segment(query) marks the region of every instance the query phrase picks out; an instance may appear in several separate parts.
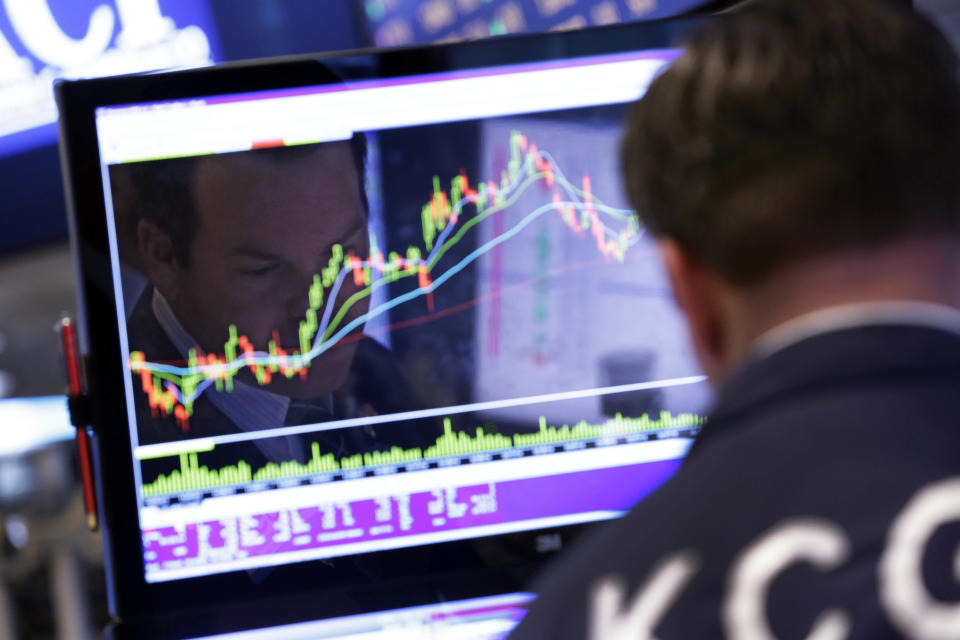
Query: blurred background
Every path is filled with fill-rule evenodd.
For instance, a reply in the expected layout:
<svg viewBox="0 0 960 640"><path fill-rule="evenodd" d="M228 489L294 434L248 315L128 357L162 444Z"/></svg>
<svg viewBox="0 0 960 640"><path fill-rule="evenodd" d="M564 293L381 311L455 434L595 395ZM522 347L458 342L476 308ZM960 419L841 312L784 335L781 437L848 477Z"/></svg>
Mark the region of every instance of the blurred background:
<svg viewBox="0 0 960 640"><path fill-rule="evenodd" d="M63 312L75 314L75 289L58 155L51 83L55 77L84 77L281 55L471 39L653 19L689 12L723 10L739 3L733 0L457 0L5 0L0 6L0 361L0 639L95 638L107 621L99 537L86 531L76 477L72 433L67 420L60 350L54 326ZM960 3L955 0L915 0L914 5L938 22L956 46L960 45Z"/></svg>

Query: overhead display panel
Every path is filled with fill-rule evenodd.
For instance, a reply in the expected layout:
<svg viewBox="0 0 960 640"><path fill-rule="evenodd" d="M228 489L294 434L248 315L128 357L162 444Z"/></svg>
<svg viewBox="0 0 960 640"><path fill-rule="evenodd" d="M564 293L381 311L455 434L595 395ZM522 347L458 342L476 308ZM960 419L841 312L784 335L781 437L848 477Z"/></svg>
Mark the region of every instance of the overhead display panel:
<svg viewBox="0 0 960 640"><path fill-rule="evenodd" d="M588 26L605 25L628 21L657 19L681 14L708 2L704 0L361 0L377 46L391 46L467 39L468 40L508 34L576 29Z"/></svg>
<svg viewBox="0 0 960 640"><path fill-rule="evenodd" d="M162 69L193 67L211 64L219 59L219 49L208 2L193 0L115 0L96 2L89 0L4 0L0 5L0 157L55 142L57 113L51 86L55 80L106 76Z"/></svg>

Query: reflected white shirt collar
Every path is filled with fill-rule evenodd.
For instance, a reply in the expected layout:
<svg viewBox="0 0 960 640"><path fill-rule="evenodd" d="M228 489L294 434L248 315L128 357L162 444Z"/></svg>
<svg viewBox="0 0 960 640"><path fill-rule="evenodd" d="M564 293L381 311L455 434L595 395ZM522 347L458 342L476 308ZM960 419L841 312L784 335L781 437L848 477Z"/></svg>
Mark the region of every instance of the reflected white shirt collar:
<svg viewBox="0 0 960 640"><path fill-rule="evenodd" d="M290 398L234 380L231 392L217 391L213 386L204 392L217 409L223 413L243 431L256 431L261 429L278 427L283 425L290 403ZM180 323L164 297L158 290L153 289L152 308L157 320L183 358L187 358L190 349L195 348L197 343Z"/></svg>
<svg viewBox="0 0 960 640"><path fill-rule="evenodd" d="M830 307L808 313L789 320L767 331L755 340L748 355L748 360L753 361L767 357L807 338L834 331L864 326L889 325L901 325L926 327L960 335L960 309L941 304L906 300L890 300L842 305Z"/></svg>

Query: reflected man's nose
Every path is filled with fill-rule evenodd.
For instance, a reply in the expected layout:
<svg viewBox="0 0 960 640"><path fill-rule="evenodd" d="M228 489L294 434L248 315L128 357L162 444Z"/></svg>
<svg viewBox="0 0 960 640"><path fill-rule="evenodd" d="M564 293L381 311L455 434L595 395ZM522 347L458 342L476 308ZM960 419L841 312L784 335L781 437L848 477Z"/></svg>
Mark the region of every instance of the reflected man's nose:
<svg viewBox="0 0 960 640"><path fill-rule="evenodd" d="M284 296L286 313L289 318L298 320L302 320L310 306L310 301L309 290L314 278L314 273L308 273L304 270L298 270L297 274L292 276L285 285L286 290Z"/></svg>

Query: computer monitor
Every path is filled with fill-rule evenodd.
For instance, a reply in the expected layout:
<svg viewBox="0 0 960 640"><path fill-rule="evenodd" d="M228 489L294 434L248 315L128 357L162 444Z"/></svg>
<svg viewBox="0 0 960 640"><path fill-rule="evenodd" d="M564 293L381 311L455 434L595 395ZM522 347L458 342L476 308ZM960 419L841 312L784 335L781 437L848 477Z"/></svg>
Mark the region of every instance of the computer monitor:
<svg viewBox="0 0 960 640"><path fill-rule="evenodd" d="M477 568L517 572L559 548L579 525L615 518L673 474L699 429L708 395L651 239L627 205L617 165L623 114L661 69L679 55L666 45L684 25L666 23L447 46L350 55L60 85L65 165L70 185L91 373L95 380L94 415L115 610L133 615L277 593L418 582L433 574L467 575Z"/></svg>
<svg viewBox="0 0 960 640"><path fill-rule="evenodd" d="M216 635L190 638L185 640L502 640L521 620L534 596L527 593L512 593L495 596L368 613L323 620L298 623Z"/></svg>

